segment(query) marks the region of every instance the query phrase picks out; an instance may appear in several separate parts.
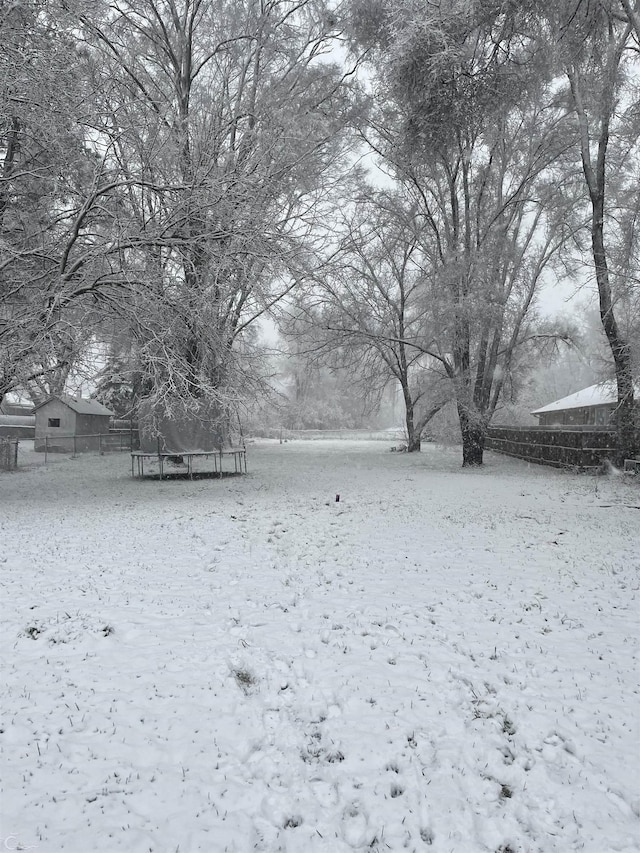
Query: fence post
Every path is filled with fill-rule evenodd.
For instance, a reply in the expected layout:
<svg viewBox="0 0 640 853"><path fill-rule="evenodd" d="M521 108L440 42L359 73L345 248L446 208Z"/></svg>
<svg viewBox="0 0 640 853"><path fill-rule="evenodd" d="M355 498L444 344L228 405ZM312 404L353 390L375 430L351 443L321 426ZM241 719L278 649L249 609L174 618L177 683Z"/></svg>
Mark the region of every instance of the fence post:
<svg viewBox="0 0 640 853"><path fill-rule="evenodd" d="M99 454L102 455L103 455L102 444L102 434L98 434L99 442L98 441L99 447Z"/></svg>
<svg viewBox="0 0 640 853"><path fill-rule="evenodd" d="M579 459L578 466L582 467L585 463L585 452L584 448L585 444L585 432L580 432L580 444Z"/></svg>

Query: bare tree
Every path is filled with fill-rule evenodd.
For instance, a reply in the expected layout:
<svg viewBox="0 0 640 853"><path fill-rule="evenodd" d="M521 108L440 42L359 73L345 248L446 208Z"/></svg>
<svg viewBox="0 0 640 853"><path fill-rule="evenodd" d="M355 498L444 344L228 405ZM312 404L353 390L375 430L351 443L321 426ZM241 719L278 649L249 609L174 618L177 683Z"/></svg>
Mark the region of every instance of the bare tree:
<svg viewBox="0 0 640 853"><path fill-rule="evenodd" d="M634 33L637 46L640 47L640 3L636 0L619 0L624 14Z"/></svg>
<svg viewBox="0 0 640 853"><path fill-rule="evenodd" d="M4 5L0 17L0 38L3 47L0 58L0 400L10 390L29 381L40 384L44 390L68 370L74 353L74 334L69 324L60 329L60 304L56 298L65 277L74 289L79 286L79 270L72 274L65 264L71 245L81 239L74 212L74 200L91 164L83 148L83 129L78 117L83 96L81 78L74 63L69 61L75 46L56 10L35 2Z"/></svg>
<svg viewBox="0 0 640 853"><path fill-rule="evenodd" d="M128 278L131 296L111 307L126 314L137 349L136 369L146 375L147 392L159 402L208 398L226 402L242 382L240 353L250 346L249 328L268 311L312 268L321 234L317 226L327 194L322 181L335 179L344 145L340 132L349 107L343 70L323 59L333 33L332 20L323 3L274 0L258 3L191 0L122 0L81 18L84 36L95 63L95 87L102 92L94 142L114 187L108 202L121 276Z"/></svg>
<svg viewBox="0 0 640 853"><path fill-rule="evenodd" d="M455 3L429 8L410 3L378 3L378 18L367 18L365 4L355 2L356 24L363 40L373 52L378 90L386 94L386 105L380 100L373 121L362 134L415 205L421 237L428 302L438 336L423 352L437 361L452 384L462 436L464 465L481 465L486 431L520 349L542 333L535 330L535 302L540 283L567 235L565 228L550 229L548 211L564 203L548 171L562 151L561 111L556 108L544 74L535 72L543 65L527 9L506 17L500 4Z"/></svg>
<svg viewBox="0 0 640 853"><path fill-rule="evenodd" d="M637 73L637 54L631 43L637 16L630 4L623 4L630 18L622 21L613 6L605 1L592 4L566 5L552 9L560 61L569 83L570 105L577 122L576 138L590 206L591 251L598 293L600 316L613 358L618 394L616 417L618 436L618 463L636 452L633 356L631 342L624 332L623 309L624 301L618 302L628 292L634 273L632 263L639 198L637 160L640 126L637 120L637 88L633 82L632 69ZM616 230L622 236L623 247L615 234ZM612 259L617 256L619 263L612 268ZM624 195L628 199L623 205L619 203Z"/></svg>
<svg viewBox="0 0 640 853"><path fill-rule="evenodd" d="M328 238L319 227L342 168L345 140L340 132L352 107L347 72L327 61L336 23L323 0L271 0L230 3L225 0L123 0L113 3L83 0L26 0L4 9L0 22L4 49L0 64L5 102L0 130L0 296L0 394L21 383L63 382L78 340L72 329L92 322L127 325L132 341L133 368L140 390L164 400L227 396L252 372L244 368L252 346L251 326L317 264L316 255Z"/></svg>
<svg viewBox="0 0 640 853"><path fill-rule="evenodd" d="M85 0L28 0L3 6L0 22L3 50L0 59L2 102L0 132L0 397L15 387L30 389L36 397L60 390L91 335L91 327L102 322L96 306L103 298L113 299L129 283L121 273L118 236L113 230L115 206L113 201L128 183L122 176L109 173L104 152L96 147L94 92L90 83L91 61L77 39L78 16Z"/></svg>
<svg viewBox="0 0 640 853"><path fill-rule="evenodd" d="M336 226L343 235L332 266L305 300L306 316L315 331L315 342L331 363L350 372L354 388L360 388L363 397L381 393L391 380L396 381L402 395L409 452L420 451L423 430L450 397L448 383L443 383L438 363L426 353L434 338L433 322L425 286L424 259L420 242L420 225L411 206L397 193L364 190L350 213L345 214Z"/></svg>

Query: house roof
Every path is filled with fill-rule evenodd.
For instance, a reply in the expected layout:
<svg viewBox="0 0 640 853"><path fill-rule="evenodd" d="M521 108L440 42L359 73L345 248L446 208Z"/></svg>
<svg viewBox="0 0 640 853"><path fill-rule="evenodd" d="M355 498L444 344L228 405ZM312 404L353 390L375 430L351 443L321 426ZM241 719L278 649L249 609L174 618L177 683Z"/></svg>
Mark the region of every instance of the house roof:
<svg viewBox="0 0 640 853"><path fill-rule="evenodd" d="M78 414L91 415L112 416L114 413L96 400L80 398L76 399L68 395L53 395L46 400L34 407L34 412L46 405L53 400L59 400Z"/></svg>
<svg viewBox="0 0 640 853"><path fill-rule="evenodd" d="M530 413L536 415L572 409L604 405L618 403L617 386L615 380L609 380L588 387L535 410Z"/></svg>

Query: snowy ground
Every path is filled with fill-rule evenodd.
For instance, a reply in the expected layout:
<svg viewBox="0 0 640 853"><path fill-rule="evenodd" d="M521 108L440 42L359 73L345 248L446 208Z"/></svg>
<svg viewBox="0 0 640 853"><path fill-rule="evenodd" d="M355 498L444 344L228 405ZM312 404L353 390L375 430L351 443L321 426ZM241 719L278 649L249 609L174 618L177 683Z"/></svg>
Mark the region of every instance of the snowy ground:
<svg viewBox="0 0 640 853"><path fill-rule="evenodd" d="M0 477L0 571L4 603L0 639L4 679L1 737L4 788L0 848L41 853L274 851L338 853L351 850L492 853L640 851L638 588L640 553L640 483L637 478L574 476L488 454L483 470L460 470L458 452L427 447L420 456L389 453L381 442L272 442L250 447L247 477L167 481L131 480L127 455L63 457Z"/></svg>

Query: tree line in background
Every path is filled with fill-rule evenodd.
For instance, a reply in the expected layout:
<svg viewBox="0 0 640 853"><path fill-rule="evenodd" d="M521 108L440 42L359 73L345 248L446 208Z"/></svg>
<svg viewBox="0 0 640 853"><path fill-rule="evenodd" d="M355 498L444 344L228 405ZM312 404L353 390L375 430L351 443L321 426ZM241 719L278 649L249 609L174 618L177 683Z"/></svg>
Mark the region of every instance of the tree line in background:
<svg viewBox="0 0 640 853"><path fill-rule="evenodd" d="M621 455L634 453L634 390L640 326L640 282L638 258L640 100L638 96L640 37L638 0L488 0L115 0L8 0L0 4L0 398L25 388L35 398L62 391L73 373L100 368L98 394L123 414L140 404L199 412L251 404L270 395L284 401L282 418L321 422L328 407L352 426L358 420L354 398L373 411L391 383L400 389L410 450L418 450L425 428L445 406L454 406L462 437L463 464L481 464L487 425L546 352L571 338L572 330L541 321L537 308L540 290L555 280L572 280L597 292L601 326L618 388L617 425ZM269 376L279 368L267 356L260 336L265 318L276 325L289 353L289 387ZM311 382L328 389L329 398L309 406Z"/></svg>

